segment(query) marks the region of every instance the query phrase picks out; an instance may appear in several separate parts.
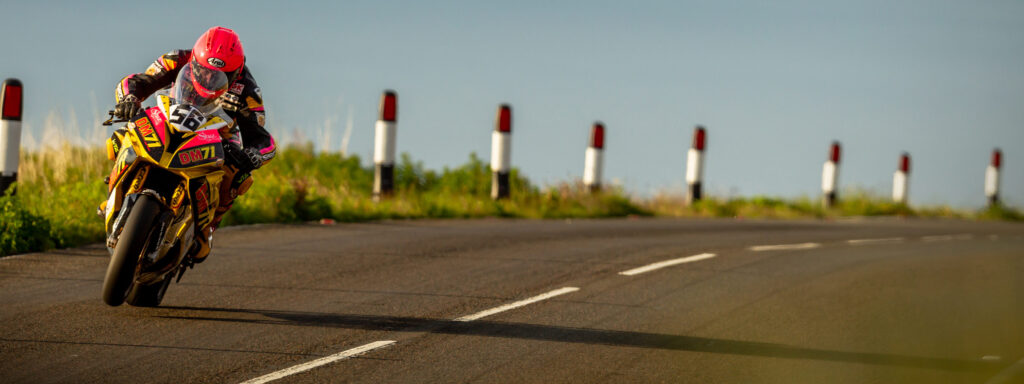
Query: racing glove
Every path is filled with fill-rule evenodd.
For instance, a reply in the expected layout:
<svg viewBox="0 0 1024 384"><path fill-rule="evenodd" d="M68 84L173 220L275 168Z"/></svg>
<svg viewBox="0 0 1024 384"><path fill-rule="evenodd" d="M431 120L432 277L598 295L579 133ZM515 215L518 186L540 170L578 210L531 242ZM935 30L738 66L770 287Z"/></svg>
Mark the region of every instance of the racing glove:
<svg viewBox="0 0 1024 384"><path fill-rule="evenodd" d="M114 110L114 115L123 119L130 119L136 116L141 109L141 101L134 95L129 94L122 98L120 102L116 106Z"/></svg>
<svg viewBox="0 0 1024 384"><path fill-rule="evenodd" d="M215 102L219 106L224 110L230 112L237 112L243 109L244 106L239 96L228 92L217 98Z"/></svg>
<svg viewBox="0 0 1024 384"><path fill-rule="evenodd" d="M262 157L257 149L253 148L241 148L234 144L225 144L224 148L227 156L228 163L238 168L239 172L244 173L250 172L262 166Z"/></svg>

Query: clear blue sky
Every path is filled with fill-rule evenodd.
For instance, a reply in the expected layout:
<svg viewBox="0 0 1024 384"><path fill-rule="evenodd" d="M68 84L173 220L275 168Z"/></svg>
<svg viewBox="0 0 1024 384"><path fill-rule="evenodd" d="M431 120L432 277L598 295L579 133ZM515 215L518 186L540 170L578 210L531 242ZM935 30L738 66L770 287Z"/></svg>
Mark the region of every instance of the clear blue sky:
<svg viewBox="0 0 1024 384"><path fill-rule="evenodd" d="M284 139L301 129L307 138L317 138L327 119L334 119L330 147L337 150L349 111L355 125L348 151L369 160L379 92L390 87L399 93L398 149L436 169L463 163L473 151L489 159L490 132L498 103L509 102L514 108L512 163L540 184L580 177L589 126L596 119L608 126L605 174L639 196L662 190L682 192L686 152L695 123L709 127L705 186L712 194L798 196L820 194L820 172L831 139L845 144L840 184L870 188L887 195L901 150L912 154L911 203L942 203L965 207L982 206L983 172L995 145L1004 150L1003 192L1007 202L1024 205L1024 1L766 1L562 2L540 1L393 2L376 0L339 2L231 1L192 3L45 1L2 3L0 77L18 77L26 84L26 123L38 131L52 110L67 118L73 107L82 126L92 124L92 94L99 95L96 110L108 110L116 80L128 73L141 71L160 54L175 48L188 48L205 29L216 24L234 28L242 37L250 67L261 84L268 109L268 129Z"/></svg>

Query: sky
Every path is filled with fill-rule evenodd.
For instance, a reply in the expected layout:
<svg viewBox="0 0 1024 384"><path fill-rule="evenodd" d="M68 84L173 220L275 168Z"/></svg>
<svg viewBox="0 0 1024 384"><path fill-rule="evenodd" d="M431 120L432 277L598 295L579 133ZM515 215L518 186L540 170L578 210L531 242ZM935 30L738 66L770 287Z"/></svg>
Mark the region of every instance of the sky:
<svg viewBox="0 0 1024 384"><path fill-rule="evenodd" d="M352 126L347 152L372 160L374 123L382 90L398 91L398 149L432 169L462 165L472 152L490 159L490 135L499 103L510 103L513 111L512 164L540 186L580 178L591 124L599 120L607 126L604 178L637 196L684 192L685 157L696 124L708 127L704 190L715 196L820 196L822 166L833 139L844 145L839 177L840 188L857 187L888 196L901 151L911 153L910 203L982 207L984 174L994 146L1004 150L1002 197L1010 204L1024 206L1024 2L1018 1L578 1L291 1L146 2L0 1L5 22L0 24L0 78L16 77L25 84L25 128L36 141L45 140L44 126L76 127L88 139L96 116L112 108L113 89L120 77L143 70L162 53L191 47L198 36L215 24L235 29L242 38L248 65L262 88L268 115L267 128L282 141L313 140L320 149L339 151L347 124Z"/></svg>

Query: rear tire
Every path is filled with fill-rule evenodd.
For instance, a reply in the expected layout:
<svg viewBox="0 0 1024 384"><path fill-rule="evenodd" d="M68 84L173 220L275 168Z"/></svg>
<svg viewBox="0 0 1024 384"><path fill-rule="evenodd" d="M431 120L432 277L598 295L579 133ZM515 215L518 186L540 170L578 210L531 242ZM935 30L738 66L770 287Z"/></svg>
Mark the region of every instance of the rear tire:
<svg viewBox="0 0 1024 384"><path fill-rule="evenodd" d="M103 301L110 306L120 306L125 300L127 294L135 279L135 271L139 258L145 250L149 237L153 230L155 220L160 212L160 205L152 196L141 195L133 206L130 212L116 246L105 276L103 287Z"/></svg>

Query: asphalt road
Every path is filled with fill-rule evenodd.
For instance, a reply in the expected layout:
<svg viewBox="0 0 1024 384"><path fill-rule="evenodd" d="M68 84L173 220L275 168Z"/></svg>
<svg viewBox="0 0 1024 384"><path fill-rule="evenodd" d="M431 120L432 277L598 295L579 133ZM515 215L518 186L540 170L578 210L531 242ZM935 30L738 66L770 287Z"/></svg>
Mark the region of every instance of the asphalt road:
<svg viewBox="0 0 1024 384"><path fill-rule="evenodd" d="M945 383L1024 382L1024 224L918 220L784 221L624 219L620 220L527 221L501 220L380 222L364 224L265 226L223 230L216 235L212 257L171 287L161 308L107 307L99 297L108 255L100 246L0 258L0 382L95 382L236 383L262 378L278 383L349 382L530 382Z"/></svg>

